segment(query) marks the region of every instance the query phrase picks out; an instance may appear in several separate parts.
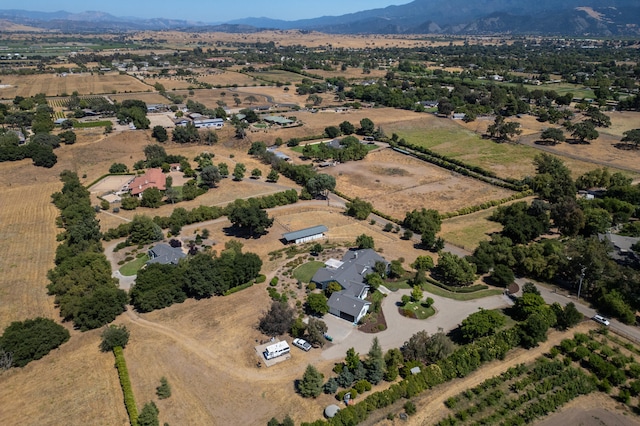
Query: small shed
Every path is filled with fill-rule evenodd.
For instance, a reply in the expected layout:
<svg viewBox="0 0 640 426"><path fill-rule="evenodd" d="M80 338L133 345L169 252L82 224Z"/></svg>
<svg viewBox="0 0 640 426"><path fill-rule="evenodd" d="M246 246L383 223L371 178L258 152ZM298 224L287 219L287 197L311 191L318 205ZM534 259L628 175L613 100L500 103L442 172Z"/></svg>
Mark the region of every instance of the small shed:
<svg viewBox="0 0 640 426"><path fill-rule="evenodd" d="M323 238L325 233L328 232L328 228L323 225L316 226L296 231L283 234L283 239L287 244L291 243L300 244L316 240Z"/></svg>

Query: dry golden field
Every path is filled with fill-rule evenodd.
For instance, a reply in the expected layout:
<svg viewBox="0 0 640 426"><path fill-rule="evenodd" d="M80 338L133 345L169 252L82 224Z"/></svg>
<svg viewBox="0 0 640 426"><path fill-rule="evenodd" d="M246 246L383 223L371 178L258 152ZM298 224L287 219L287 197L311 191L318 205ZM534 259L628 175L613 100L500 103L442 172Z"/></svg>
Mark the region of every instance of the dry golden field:
<svg viewBox="0 0 640 426"><path fill-rule="evenodd" d="M135 93L121 94L123 93L115 94L110 94L108 97L114 101L119 102L129 99L141 100L148 104L168 104L168 99L156 92L149 93L145 92L143 93Z"/></svg>
<svg viewBox="0 0 640 426"><path fill-rule="evenodd" d="M107 94L123 92L143 92L152 90L152 87L148 86L131 76L117 74L109 74L103 75L85 73L81 74L68 74L64 77L57 74L49 74L27 75L23 76L11 75L2 76L2 85L10 85L10 87L0 89L0 99L12 99L17 96L30 97L42 92L49 96L60 96L64 94L69 95L75 91L82 95Z"/></svg>
<svg viewBox="0 0 640 426"><path fill-rule="evenodd" d="M376 47L381 48L390 48L394 47L409 48L432 46L447 46L451 43L458 45L464 44L466 40L469 44L492 45L510 44L514 41L507 37L466 37L452 40L441 36L409 35L345 35L327 34L316 32L303 32L296 30L282 31L276 30L274 31L264 31L248 34L219 33L215 32L190 34L172 31L163 31L159 37L157 32L147 31L136 33L130 38L134 41L138 41L148 38L160 37L167 41L167 45L176 49L193 48L199 43L204 43L205 46L221 43L231 46L241 43L266 43L273 42L278 45L287 46L303 45L310 48L352 48L359 49Z"/></svg>
<svg viewBox="0 0 640 426"><path fill-rule="evenodd" d="M424 208L436 210L443 213L454 211L466 206L480 204L487 201L509 197L512 192L459 175L389 149L372 152L361 162L351 162L328 168L324 171L335 177L337 182L336 188L350 197L359 197L374 204L377 209L395 218L402 219L407 211Z"/></svg>

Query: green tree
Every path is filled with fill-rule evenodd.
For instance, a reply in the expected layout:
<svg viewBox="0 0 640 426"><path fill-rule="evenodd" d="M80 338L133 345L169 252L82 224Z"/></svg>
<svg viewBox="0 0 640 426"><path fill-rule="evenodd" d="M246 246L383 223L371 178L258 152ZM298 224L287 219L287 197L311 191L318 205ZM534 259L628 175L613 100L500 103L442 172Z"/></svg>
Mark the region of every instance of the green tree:
<svg viewBox="0 0 640 426"><path fill-rule="evenodd" d="M327 297L322 293L310 293L307 297L307 305L312 314L325 315L329 310L327 302Z"/></svg>
<svg viewBox="0 0 640 426"><path fill-rule="evenodd" d="M276 169L271 169L268 175L267 176L267 182L276 183L279 179L279 174Z"/></svg>
<svg viewBox="0 0 640 426"><path fill-rule="evenodd" d="M532 293L523 293L522 297L516 299L513 310L514 310L514 317L519 320L526 320L530 316L537 312L543 311L546 306L544 299L538 294Z"/></svg>
<svg viewBox="0 0 640 426"><path fill-rule="evenodd" d="M125 210L134 210L138 207L140 206L140 200L138 197L134 197L129 195L126 195L122 197L121 204L121 208Z"/></svg>
<svg viewBox="0 0 640 426"><path fill-rule="evenodd" d="M348 121L343 121L345 122L340 123L339 128L341 133L345 135L350 135L356 132L355 126Z"/></svg>
<svg viewBox="0 0 640 426"><path fill-rule="evenodd" d="M63 143L67 145L71 145L75 143L77 139L76 133L70 130L64 132L62 132L58 135Z"/></svg>
<svg viewBox="0 0 640 426"><path fill-rule="evenodd" d="M403 222L403 226L422 235L423 244L429 249L433 247L436 242L436 234L440 231L441 225L441 221L439 213L435 210L428 210L424 208L420 210L414 210L407 213Z"/></svg>
<svg viewBox="0 0 640 426"><path fill-rule="evenodd" d="M365 362L365 367L367 371L367 380L375 385L381 382L383 379L385 371L385 362L382 349L379 342L378 338L374 337Z"/></svg>
<svg viewBox="0 0 640 426"><path fill-rule="evenodd" d="M418 302L423 299L423 293L422 289L418 286L414 286L411 293L411 297L412 301L417 303Z"/></svg>
<svg viewBox="0 0 640 426"><path fill-rule="evenodd" d="M541 134L541 138L544 140L552 140L555 145L559 142L564 142L566 138L565 138L563 130L560 128L546 128Z"/></svg>
<svg viewBox="0 0 640 426"><path fill-rule="evenodd" d="M216 166L208 165L203 168L200 174L200 179L202 183L210 188L214 187L219 183L222 178L219 170Z"/></svg>
<svg viewBox="0 0 640 426"><path fill-rule="evenodd" d="M147 163L151 163L151 162L155 161L159 163L165 162L167 155L165 149L161 146L157 144L153 144L145 146L144 151L145 156Z"/></svg>
<svg viewBox="0 0 640 426"><path fill-rule="evenodd" d="M505 122L503 115L497 115L494 124L490 125L487 130L488 134L499 141L510 141L513 137L522 133L522 131L520 128L520 123L514 122Z"/></svg>
<svg viewBox="0 0 640 426"><path fill-rule="evenodd" d="M373 121L368 118L363 118L360 122L360 128L356 131L360 135L371 136L373 133L375 129L375 125Z"/></svg>
<svg viewBox="0 0 640 426"><path fill-rule="evenodd" d="M254 168L251 173L251 177L255 179L259 179L262 175L262 171L258 168Z"/></svg>
<svg viewBox="0 0 640 426"><path fill-rule="evenodd" d="M131 245L147 244L153 242L162 240L164 238L161 227L154 223L152 219L146 216L140 215L135 215L130 225L129 238L128 236L127 243Z"/></svg>
<svg viewBox="0 0 640 426"><path fill-rule="evenodd" d="M556 303L551 305L551 309L554 313L556 317L557 321L555 327L560 330L565 330L569 328L573 327L579 323L583 319L583 315L578 311L573 302L569 302L564 308L560 304Z"/></svg>
<svg viewBox="0 0 640 426"><path fill-rule="evenodd" d="M168 139L168 134L166 129L162 126L158 125L153 127L152 133L152 137L156 139L158 142L162 143L167 141Z"/></svg>
<svg viewBox="0 0 640 426"><path fill-rule="evenodd" d="M295 311L285 302L277 301L273 301L270 309L261 318L259 322L259 330L266 335L271 336L275 336L285 334L290 330L294 320L294 315Z"/></svg>
<svg viewBox="0 0 640 426"><path fill-rule="evenodd" d="M40 359L46 355L52 350L58 347L70 339L70 333L62 326L49 319L39 317L19 322L12 322L4 331L0 339L0 348L7 354L11 354L12 360L12 366L19 367L23 367L32 361Z"/></svg>
<svg viewBox="0 0 640 426"><path fill-rule="evenodd" d="M534 178L532 184L533 189L545 200L554 203L568 197L575 197L576 189L574 182L571 176L571 172L561 159L549 154L541 153L534 158L534 164L536 168L537 174Z"/></svg>
<svg viewBox="0 0 640 426"><path fill-rule="evenodd" d="M369 216L373 209L373 205L372 204L357 197L351 201L346 203L346 214L350 216L354 217L359 220L365 220Z"/></svg>
<svg viewBox="0 0 640 426"><path fill-rule="evenodd" d="M633 129L624 132L621 141L629 144L633 144L636 149L640 146L640 129Z"/></svg>
<svg viewBox="0 0 640 426"><path fill-rule="evenodd" d="M141 206L151 208L159 208L162 204L163 193L157 188L152 187L145 189L142 193Z"/></svg>
<svg viewBox="0 0 640 426"><path fill-rule="evenodd" d="M341 135L341 132L339 128L335 126L329 126L324 129L324 133L328 138L333 139L334 139Z"/></svg>
<svg viewBox="0 0 640 426"><path fill-rule="evenodd" d="M307 334L306 338L312 345L322 347L327 342L323 335L327 332L328 328L325 322L321 320L316 318L310 317L306 328Z"/></svg>
<svg viewBox="0 0 640 426"><path fill-rule="evenodd" d="M422 271L426 271L431 270L434 266L433 258L430 256L426 255L422 255L417 257L415 261L410 266L416 270Z"/></svg>
<svg viewBox="0 0 640 426"><path fill-rule="evenodd" d="M361 363L359 353L357 353L353 347L347 350L345 360L345 366L352 372L356 370Z"/></svg>
<svg viewBox="0 0 640 426"><path fill-rule="evenodd" d="M374 242L373 237L369 236L365 234L362 234L357 237L356 241L356 245L358 249L372 249L376 246Z"/></svg>
<svg viewBox="0 0 640 426"><path fill-rule="evenodd" d="M515 276L512 270L508 266L501 264L496 265L491 273L490 278L494 285L501 287L506 287L510 284L514 282Z"/></svg>
<svg viewBox="0 0 640 426"><path fill-rule="evenodd" d="M109 173L117 174L124 173L128 173L129 171L128 167L125 164L121 163L114 163L110 166L109 171Z"/></svg>
<svg viewBox="0 0 640 426"><path fill-rule="evenodd" d="M336 181L334 177L330 175L324 174L317 174L307 181L306 188L311 195L315 197L322 195L324 198L328 198L328 193L334 190L336 185Z"/></svg>
<svg viewBox="0 0 640 426"><path fill-rule="evenodd" d="M156 395L157 395L159 399L166 399L170 397L171 395L171 387L167 379L163 376L160 380L160 384L156 389Z"/></svg>
<svg viewBox="0 0 640 426"><path fill-rule="evenodd" d="M413 335L403 346L401 349L404 358L409 361L419 361L427 365L434 363L445 358L453 352L454 348L453 342L440 330L435 334L430 336L426 331L422 330Z"/></svg>
<svg viewBox="0 0 640 426"><path fill-rule="evenodd" d="M158 420L159 410L154 402L150 402L145 404L138 417L137 422L138 426L159 426L159 418Z"/></svg>
<svg viewBox="0 0 640 426"><path fill-rule="evenodd" d="M102 337L102 341L100 345L101 352L108 352L112 351L114 347L120 347L125 348L128 342L130 335L128 329L124 326L110 325L103 330L101 337Z"/></svg>
<svg viewBox="0 0 640 426"><path fill-rule="evenodd" d="M218 166L219 171L221 176L224 178L228 177L229 173L228 165L225 163L219 163Z"/></svg>
<svg viewBox="0 0 640 426"><path fill-rule="evenodd" d="M460 326L464 338L468 341L472 341L478 338L494 334L499 329L505 325L506 320L503 314L493 310L486 310L481 308L479 311L472 314L462 321L461 328Z"/></svg>
<svg viewBox="0 0 640 426"><path fill-rule="evenodd" d="M260 156L264 154L267 150L266 144L265 143L260 141L255 141L257 142L253 142L248 152L249 155L258 156Z"/></svg>
<svg viewBox="0 0 640 426"><path fill-rule="evenodd" d="M476 265L470 263L465 259L448 252L442 252L437 265L433 270L434 275L445 284L455 286L465 286L470 285L475 281L476 273Z"/></svg>
<svg viewBox="0 0 640 426"><path fill-rule="evenodd" d="M238 205L232 207L228 214L228 218L235 228L246 230L250 236L258 236L266 233L268 228L270 228L273 224L274 219L269 217L265 210L256 205Z"/></svg>
<svg viewBox="0 0 640 426"><path fill-rule="evenodd" d="M242 163L237 163L234 168L233 175L235 181L241 181L244 177L245 171L246 173L246 168L244 164Z"/></svg>
<svg viewBox="0 0 640 426"><path fill-rule="evenodd" d="M521 343L523 347L528 348L536 347L541 342L546 341L548 328L556 323L555 315L549 308L546 313L539 311L534 313L525 320L520 326Z"/></svg>
<svg viewBox="0 0 640 426"><path fill-rule="evenodd" d="M594 140L598 138L599 134L594 123L591 121L584 121L574 125L571 135L577 140L581 143Z"/></svg>
<svg viewBox="0 0 640 426"><path fill-rule="evenodd" d="M306 397L304 398L310 397L315 398L322 393L322 388L324 376L312 365L308 365L303 376L302 380L298 382L298 390L301 396Z"/></svg>

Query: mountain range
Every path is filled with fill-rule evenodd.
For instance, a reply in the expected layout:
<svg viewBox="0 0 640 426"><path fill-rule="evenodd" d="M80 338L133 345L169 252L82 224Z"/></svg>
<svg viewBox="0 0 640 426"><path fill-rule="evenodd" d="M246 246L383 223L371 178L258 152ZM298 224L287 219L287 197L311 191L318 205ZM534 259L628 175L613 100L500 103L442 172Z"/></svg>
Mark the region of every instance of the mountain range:
<svg viewBox="0 0 640 426"><path fill-rule="evenodd" d="M261 18L246 18L223 23L212 23L159 18L155 19L143 19L132 17L117 17L101 12L86 12L73 14L68 12L33 12L21 10L0 10L0 20L23 26L68 32L115 32L143 30L163 30L249 32L270 29L288 30L295 29L340 34L522 34L584 36L629 36L640 35L640 2L636 0L538 0L530 2L519 0L416 0L408 4L364 11L338 16L326 16L310 19L290 21Z"/></svg>

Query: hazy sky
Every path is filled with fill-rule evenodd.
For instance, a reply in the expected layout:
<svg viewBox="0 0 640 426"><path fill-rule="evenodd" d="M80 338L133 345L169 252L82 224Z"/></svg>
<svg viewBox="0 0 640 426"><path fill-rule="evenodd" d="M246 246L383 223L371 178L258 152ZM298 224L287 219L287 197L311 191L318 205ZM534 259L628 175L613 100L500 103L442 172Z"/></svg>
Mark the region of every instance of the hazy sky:
<svg viewBox="0 0 640 426"><path fill-rule="evenodd" d="M24 0L0 5L0 9L18 9L49 12L63 10L74 13L89 11L101 11L117 16L132 16L144 18L170 18L209 22L219 22L248 17L267 17L277 19L292 20L318 17L328 15L338 15L383 7L410 3L411 0L259 0L194 0L188 1L148 0L108 0L104 1L88 0Z"/></svg>

